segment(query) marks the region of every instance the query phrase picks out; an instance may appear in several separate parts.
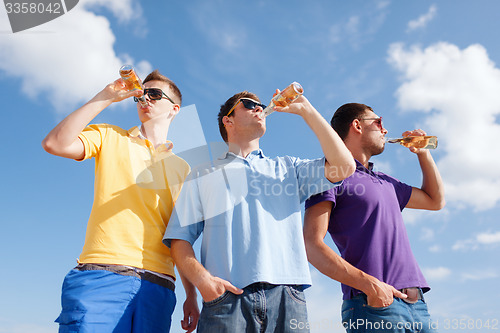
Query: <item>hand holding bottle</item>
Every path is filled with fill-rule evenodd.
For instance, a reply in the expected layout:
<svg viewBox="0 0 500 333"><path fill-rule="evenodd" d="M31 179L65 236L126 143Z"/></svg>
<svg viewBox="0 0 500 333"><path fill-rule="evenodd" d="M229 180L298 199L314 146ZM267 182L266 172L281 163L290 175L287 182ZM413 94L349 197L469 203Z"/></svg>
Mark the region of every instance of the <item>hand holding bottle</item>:
<svg viewBox="0 0 500 333"><path fill-rule="evenodd" d="M120 78L107 85L101 92L97 94L95 98L102 100L108 100L111 102L118 102L131 97L138 97L143 96L143 90L128 90L126 85L123 79Z"/></svg>
<svg viewBox="0 0 500 333"><path fill-rule="evenodd" d="M423 149L433 149L437 148L437 136L427 136L425 131L418 129L419 130L407 131L402 134L403 138L391 139L387 139L387 143L398 143L405 147L409 148L413 153L419 153Z"/></svg>
<svg viewBox="0 0 500 333"><path fill-rule="evenodd" d="M296 82L294 82L291 84L282 91L277 89L269 105L262 111L261 116L262 118L266 117L273 112L277 110L278 107L285 107L291 103L296 99L303 94L304 90L300 84Z"/></svg>
<svg viewBox="0 0 500 333"><path fill-rule="evenodd" d="M134 95L138 100L141 105L147 105L147 102L142 92L144 89L142 81L137 74L133 66L131 65L125 65L120 68L119 73L124 84L125 84L125 88L129 91L141 91L141 95Z"/></svg>
<svg viewBox="0 0 500 333"><path fill-rule="evenodd" d="M300 95L290 103L284 106L276 106L274 111L281 112L295 114L303 117L307 115L308 113L316 111L316 110L305 96L301 95ZM279 90L276 91L279 92Z"/></svg>

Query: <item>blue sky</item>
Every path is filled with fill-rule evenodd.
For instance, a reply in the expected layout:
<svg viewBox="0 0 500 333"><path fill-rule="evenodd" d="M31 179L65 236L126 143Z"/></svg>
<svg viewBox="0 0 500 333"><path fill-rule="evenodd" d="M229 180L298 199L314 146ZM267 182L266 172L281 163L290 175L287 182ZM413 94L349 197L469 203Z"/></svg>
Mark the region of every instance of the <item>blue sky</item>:
<svg viewBox="0 0 500 333"><path fill-rule="evenodd" d="M12 35L4 7L0 6L0 72L5 138L1 150L2 191L0 248L1 284L0 332L56 332L61 282L81 251L93 193L93 161L80 163L48 155L39 143L60 120L116 78L120 65L132 62L143 76L155 67L175 81L183 92L186 113L174 122L171 134L178 153L206 142L221 142L215 118L221 103L238 91L251 90L267 103L276 88L283 88L293 81L302 83L307 97L328 121L339 106L348 102L366 103L382 116L390 137L397 137L405 130L420 128L439 137L439 148L433 152L446 185L447 206L440 212L404 211L404 215L413 250L432 289L427 295L430 311L442 332L479 332L500 331L499 277L500 227L497 220L500 213L500 151L496 144L500 135L500 46L498 40L500 3L494 0L384 1L186 1L82 0L73 10L52 22ZM260 144L268 156L288 154L306 158L321 157L321 150L310 130L298 116L274 113L267 119L267 132ZM340 325L341 292L339 284L324 277L312 267L313 285L307 292L311 332L344 332ZM417 187L422 180L416 157L402 147L390 145L383 154L373 159L377 168ZM139 123L133 101L125 101L102 112L95 120L129 128ZM180 332L180 315L183 296L180 286L172 332Z"/></svg>

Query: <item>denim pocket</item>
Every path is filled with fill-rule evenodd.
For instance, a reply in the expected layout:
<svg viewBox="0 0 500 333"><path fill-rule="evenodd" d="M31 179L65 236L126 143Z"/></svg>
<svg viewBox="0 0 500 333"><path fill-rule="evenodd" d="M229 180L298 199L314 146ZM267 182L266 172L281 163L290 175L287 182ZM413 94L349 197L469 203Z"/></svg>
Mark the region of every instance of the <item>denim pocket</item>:
<svg viewBox="0 0 500 333"><path fill-rule="evenodd" d="M382 311L387 309L391 307L394 303L394 300L390 305L382 307L374 307L367 304L364 304L364 308L365 307L371 310L376 311Z"/></svg>
<svg viewBox="0 0 500 333"><path fill-rule="evenodd" d="M368 305L367 298L367 296L363 294L362 294L352 298L353 303L354 302L356 302L361 305L363 305L361 306L370 310L377 311L381 311L385 310L389 308L394 304L395 300L394 298L393 301L390 305L382 307L376 307Z"/></svg>
<svg viewBox="0 0 500 333"><path fill-rule="evenodd" d="M226 290L222 295L218 297L213 300L207 302L203 301L203 305L208 307L216 305L223 301L229 296L230 292Z"/></svg>
<svg viewBox="0 0 500 333"><path fill-rule="evenodd" d="M306 302L305 296L303 291L301 287L287 285L285 288L289 296L296 302L301 304L305 304Z"/></svg>

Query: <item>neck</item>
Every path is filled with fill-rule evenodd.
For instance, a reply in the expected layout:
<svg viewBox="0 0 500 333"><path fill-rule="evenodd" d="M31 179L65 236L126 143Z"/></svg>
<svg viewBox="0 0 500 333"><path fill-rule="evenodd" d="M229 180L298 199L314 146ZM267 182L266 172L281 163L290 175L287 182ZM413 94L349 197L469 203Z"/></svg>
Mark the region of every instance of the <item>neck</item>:
<svg viewBox="0 0 500 333"><path fill-rule="evenodd" d="M369 161L372 156L372 155L368 153L362 148L361 144L346 140L345 143L346 147L350 150L354 158L367 168L368 168Z"/></svg>
<svg viewBox="0 0 500 333"><path fill-rule="evenodd" d="M168 132L171 121L171 119L164 117L163 119L157 120L150 120L142 123L141 127L141 131L142 135L146 137L153 144L155 148L161 145L166 143L167 137Z"/></svg>
<svg viewBox="0 0 500 333"><path fill-rule="evenodd" d="M368 168L370 158L372 157L366 154L360 153L362 154L356 154L353 152L352 156L364 166L367 168Z"/></svg>
<svg viewBox="0 0 500 333"><path fill-rule="evenodd" d="M249 141L233 141L233 140L228 142L229 150L229 152L231 152L235 154L243 157L246 158L251 152L259 149L259 138Z"/></svg>

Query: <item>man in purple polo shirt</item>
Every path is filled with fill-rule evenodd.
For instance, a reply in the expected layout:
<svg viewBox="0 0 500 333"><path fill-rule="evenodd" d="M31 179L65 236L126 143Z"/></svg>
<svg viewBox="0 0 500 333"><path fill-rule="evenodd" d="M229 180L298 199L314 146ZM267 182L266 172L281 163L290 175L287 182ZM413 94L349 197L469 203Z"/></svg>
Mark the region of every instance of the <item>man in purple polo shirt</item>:
<svg viewBox="0 0 500 333"><path fill-rule="evenodd" d="M374 172L370 158L383 152L387 131L382 124L382 118L377 116L370 107L363 104L351 103L341 106L335 113L330 123L356 159L357 169L353 175L345 179L342 185L310 198L306 204L304 234L308 259L322 273L342 283L343 299L342 320L347 332L434 332L423 294L430 289L412 253L401 212L405 208L440 210L445 204L443 186L439 172L429 151L424 149L409 148L418 158L424 180L420 188L412 187L380 172ZM328 230L343 257L338 255L323 242ZM403 132L403 136L426 134L421 130Z"/></svg>

